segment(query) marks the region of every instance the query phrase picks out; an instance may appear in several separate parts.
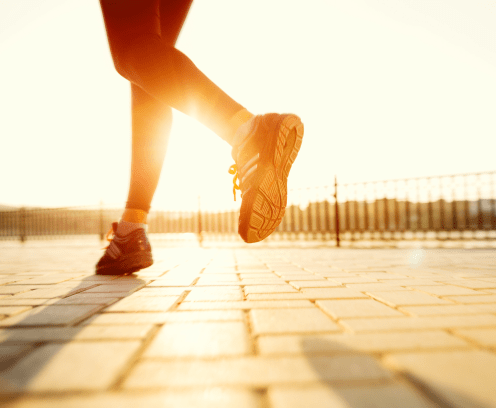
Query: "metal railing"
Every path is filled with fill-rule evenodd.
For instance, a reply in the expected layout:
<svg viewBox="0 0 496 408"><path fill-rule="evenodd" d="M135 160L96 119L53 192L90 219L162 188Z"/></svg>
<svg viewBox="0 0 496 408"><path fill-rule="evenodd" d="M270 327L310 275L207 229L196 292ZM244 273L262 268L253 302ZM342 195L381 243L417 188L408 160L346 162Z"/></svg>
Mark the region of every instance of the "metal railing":
<svg viewBox="0 0 496 408"><path fill-rule="evenodd" d="M496 172L479 173L347 184L318 187L290 190L286 212L282 222L273 235L279 239L306 239L335 240L338 246L341 240L475 239L496 239ZM58 238L62 237L98 235L103 238L110 224L118 219L122 210L109 209L101 207L74 207L70 208L22 208L0 211L0 239L21 240ZM181 234L197 234L200 240L205 238L232 239L237 236L238 210L222 211L154 211L148 215L149 234L166 234L177 237Z"/></svg>

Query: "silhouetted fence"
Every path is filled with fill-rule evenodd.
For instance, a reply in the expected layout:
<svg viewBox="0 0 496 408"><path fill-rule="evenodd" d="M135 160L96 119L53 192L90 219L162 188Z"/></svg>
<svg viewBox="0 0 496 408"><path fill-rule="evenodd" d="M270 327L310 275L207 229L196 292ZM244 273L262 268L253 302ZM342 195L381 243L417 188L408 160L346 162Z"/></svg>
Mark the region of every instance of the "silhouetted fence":
<svg viewBox="0 0 496 408"><path fill-rule="evenodd" d="M482 173L346 184L290 190L286 214L273 237L280 239L307 239L336 240L339 246L339 240L452 239L496 239L496 172ZM119 218L122 210L93 207L71 208L19 208L0 211L0 239L14 239L18 240L59 238L65 236L99 235L102 239L111 223ZM152 211L149 215L149 233L174 235L187 233L196 234L201 238L235 238L237 232L238 210L220 212Z"/></svg>

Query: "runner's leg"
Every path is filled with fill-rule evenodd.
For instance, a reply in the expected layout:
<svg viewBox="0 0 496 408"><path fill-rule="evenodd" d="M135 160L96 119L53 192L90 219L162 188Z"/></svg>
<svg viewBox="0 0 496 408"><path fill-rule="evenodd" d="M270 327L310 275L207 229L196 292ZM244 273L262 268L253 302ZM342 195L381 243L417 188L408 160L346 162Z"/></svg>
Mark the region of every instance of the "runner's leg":
<svg viewBox="0 0 496 408"><path fill-rule="evenodd" d="M235 130L251 116L243 107L231 98L204 75L187 56L162 39L156 28L157 24L167 28L167 16L160 17L156 7L156 0L126 0L119 2L112 0L100 0L110 46L115 67L118 73L161 102L197 119L232 145ZM168 2L161 0L161 9L165 11L183 10L185 4L189 8L190 0L172 0Z"/></svg>
<svg viewBox="0 0 496 408"><path fill-rule="evenodd" d="M146 222L146 215L149 211L152 199L158 183L167 146L168 138L172 124L172 109L148 94L135 84L131 83L132 99L132 153L131 176L128 198L122 219L126 221L144 223ZM161 40L169 46L174 47L189 10L192 0L183 1L161 1L159 11L160 21L157 25L156 8L153 13L149 12L152 16L149 21L154 33L160 31ZM141 210L137 212L132 210Z"/></svg>
<svg viewBox="0 0 496 408"><path fill-rule="evenodd" d="M129 191L125 211L122 218L124 221L146 223L146 217L159 180L166 151L168 139L172 123L172 112L171 108L163 104L148 94L135 84L131 84L132 100L132 150L131 173ZM137 216L129 209L141 210L142 217Z"/></svg>
<svg viewBox="0 0 496 408"><path fill-rule="evenodd" d="M124 77L161 102L199 120L233 146L233 157L237 164L231 168L235 184L238 179L243 199L240 215L239 233L246 242L257 242L271 234L281 221L287 202L287 177L301 145L303 126L297 115L288 114L283 115L271 114L254 117L207 78L185 55L163 40L155 28L161 24L155 0L100 0L115 68ZM189 7L189 0L168 0L176 4L187 2Z"/></svg>

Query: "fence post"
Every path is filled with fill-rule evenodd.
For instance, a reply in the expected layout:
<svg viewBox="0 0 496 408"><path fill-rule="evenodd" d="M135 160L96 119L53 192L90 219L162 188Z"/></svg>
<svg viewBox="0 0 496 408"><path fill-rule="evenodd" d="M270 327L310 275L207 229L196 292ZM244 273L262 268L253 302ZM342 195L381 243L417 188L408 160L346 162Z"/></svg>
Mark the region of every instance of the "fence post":
<svg viewBox="0 0 496 408"><path fill-rule="evenodd" d="M103 201L100 201L99 220L99 231L100 241L103 241L105 236L104 228L104 222L103 205Z"/></svg>
<svg viewBox="0 0 496 408"><path fill-rule="evenodd" d="M335 204L336 230L336 246L340 248L340 239L339 232L340 234L339 218L339 214L338 195L338 191L337 176L335 176L335 195L334 193L335 200Z"/></svg>
<svg viewBox="0 0 496 408"><path fill-rule="evenodd" d="M198 197L198 242L200 247L202 247L203 238L202 235L202 223L201 204L201 199L199 195Z"/></svg>
<svg viewBox="0 0 496 408"><path fill-rule="evenodd" d="M20 240L21 242L25 242L26 238L26 211L24 207L19 208L19 228Z"/></svg>

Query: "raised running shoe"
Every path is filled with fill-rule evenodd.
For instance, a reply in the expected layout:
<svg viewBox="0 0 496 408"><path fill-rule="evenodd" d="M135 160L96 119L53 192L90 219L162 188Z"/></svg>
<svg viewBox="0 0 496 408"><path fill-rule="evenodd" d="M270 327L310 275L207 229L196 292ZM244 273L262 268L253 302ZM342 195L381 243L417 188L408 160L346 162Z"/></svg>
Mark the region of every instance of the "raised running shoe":
<svg viewBox="0 0 496 408"><path fill-rule="evenodd" d="M238 232L245 242L250 243L261 241L270 235L282 221L287 203L287 178L301 146L304 128L300 118L292 114L280 114L271 113L263 115L258 115L251 119L244 128L240 128L241 135L236 135L236 144L231 152L236 164L229 168L229 173L234 175L233 182L233 193L236 200L236 190L240 190L242 199L238 228Z"/></svg>
<svg viewBox="0 0 496 408"><path fill-rule="evenodd" d="M96 274L103 275L118 275L129 274L145 268L151 266L153 262L151 251L151 246L148 240L145 230L142 228L137 229L124 236L120 236L116 234L118 223L114 222L111 229L107 235L107 239L111 241L104 254L96 266Z"/></svg>

